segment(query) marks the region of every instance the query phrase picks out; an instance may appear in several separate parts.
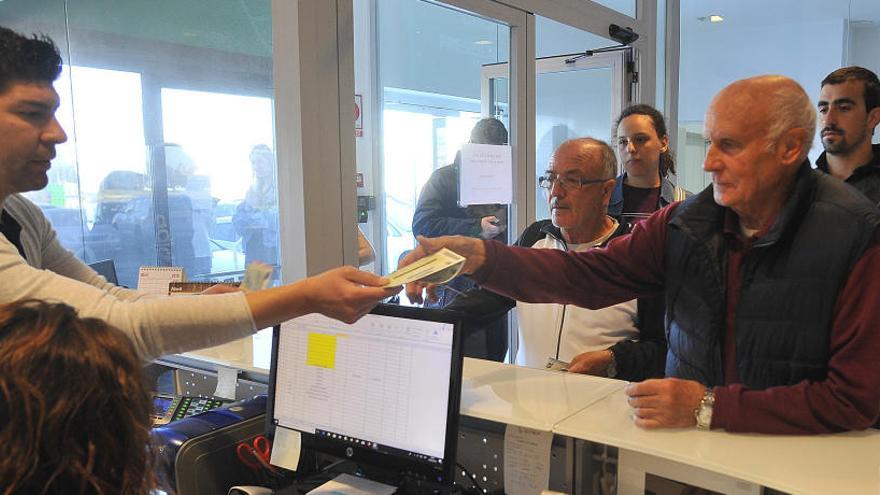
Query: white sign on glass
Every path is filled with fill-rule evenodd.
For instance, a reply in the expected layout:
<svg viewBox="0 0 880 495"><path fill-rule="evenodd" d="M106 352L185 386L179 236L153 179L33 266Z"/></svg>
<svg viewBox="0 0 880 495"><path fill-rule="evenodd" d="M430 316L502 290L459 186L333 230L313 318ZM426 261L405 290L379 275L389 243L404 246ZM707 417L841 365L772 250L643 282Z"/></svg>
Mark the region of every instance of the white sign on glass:
<svg viewBox="0 0 880 495"><path fill-rule="evenodd" d="M459 186L459 205L464 206L476 204L510 204L512 200L512 158L510 146L504 145L476 144L470 143L464 145L461 149L461 156Z"/></svg>

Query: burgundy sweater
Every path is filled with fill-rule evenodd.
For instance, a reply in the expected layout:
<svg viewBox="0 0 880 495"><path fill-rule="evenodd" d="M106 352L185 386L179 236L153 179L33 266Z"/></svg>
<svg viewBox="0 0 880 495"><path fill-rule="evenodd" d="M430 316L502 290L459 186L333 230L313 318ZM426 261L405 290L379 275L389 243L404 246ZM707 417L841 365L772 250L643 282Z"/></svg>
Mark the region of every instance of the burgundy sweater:
<svg viewBox="0 0 880 495"><path fill-rule="evenodd" d="M880 305L876 302L880 291L880 234L875 234L874 239L857 263L842 289L835 306L830 337L830 354L827 377L821 381L803 381L793 385L757 390L747 389L736 381L735 366L725 366L725 385L716 387L712 427L734 432L752 432L786 434L821 433L863 429L872 426L880 413ZM494 291L524 302L554 302L596 309L635 298L661 294L664 288L664 255L668 223L678 204L673 203L634 227L632 234L614 239L604 248L579 253L510 247L494 241L486 241L487 262L472 276L478 283ZM723 354L725 363L735 363L734 331L736 298L729 298ZM736 267L753 242L728 235L728 267ZM739 294L740 270L730 269L726 281L728 294Z"/></svg>

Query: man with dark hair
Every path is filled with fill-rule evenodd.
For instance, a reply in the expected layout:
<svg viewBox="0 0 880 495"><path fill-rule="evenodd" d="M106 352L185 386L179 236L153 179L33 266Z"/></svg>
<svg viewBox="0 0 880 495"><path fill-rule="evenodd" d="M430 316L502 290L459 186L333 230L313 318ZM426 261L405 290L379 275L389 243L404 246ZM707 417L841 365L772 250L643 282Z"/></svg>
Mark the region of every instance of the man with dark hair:
<svg viewBox="0 0 880 495"><path fill-rule="evenodd" d="M39 208L19 193L43 189L48 183L48 173L57 145L68 139L55 117L59 97L52 84L60 72L60 55L54 44L47 38L28 38L0 26L0 281L0 304L26 299L62 301L76 308L82 316L101 318L129 335L142 359L207 347L252 335L255 331L307 313L319 312L344 321L354 321L373 307L380 300L398 291L381 288L386 279L348 267L339 268L284 286L246 293L236 292L193 298L151 297L111 284L61 246L50 223Z"/></svg>
<svg viewBox="0 0 880 495"><path fill-rule="evenodd" d="M459 187L461 152L458 151L452 164L436 169L422 188L412 220L412 231L414 235L432 237L446 235L462 235L490 239L506 240L507 210L505 205L491 204L460 206L459 201ZM499 321L482 331L474 333L464 344L465 354L472 357L502 360L507 349L506 325ZM470 134L469 143L503 145L508 144L508 133L503 123L495 118L483 118L474 125ZM426 306L442 308L451 303L457 295L473 287L473 283L463 277L458 277L437 290L437 300L429 302Z"/></svg>
<svg viewBox="0 0 880 495"><path fill-rule="evenodd" d="M403 262L404 266L444 246L468 258L462 270L483 286L518 300L571 304L596 309L638 297L666 295L667 377L627 385L626 392L636 425L651 428L693 426L739 432L803 434L863 429L874 424L880 413L880 308L875 301L880 288L880 210L840 181L812 169L807 158L816 128L816 113L806 93L794 80L781 76L760 76L731 83L713 98L705 118L705 135L710 143L703 167L712 177L712 185L684 201L670 204L634 227L631 234L614 239L604 248L579 252L508 247L495 242L455 237L425 239ZM421 300L422 283L408 284L410 300Z"/></svg>
<svg viewBox="0 0 880 495"><path fill-rule="evenodd" d="M872 138L875 128L880 122L880 83L876 74L865 68L854 66L835 70L822 81L818 106L821 122L821 140L825 150L816 161L818 169L845 181L859 190L876 204L880 204L880 144L872 145Z"/></svg>
<svg viewBox="0 0 880 495"><path fill-rule="evenodd" d="M10 83L20 81L54 81L60 74L62 67L62 60L58 49L50 39L44 36L24 37L7 28L0 26L0 91L5 91Z"/></svg>
<svg viewBox="0 0 880 495"><path fill-rule="evenodd" d="M508 144L508 131L502 122L495 118L483 118L478 121L471 130L469 143L482 144Z"/></svg>
<svg viewBox="0 0 880 495"><path fill-rule="evenodd" d="M502 212L507 212L503 205L474 205L466 207L459 206L459 184L461 153L458 151L453 163L435 170L422 189L413 218L412 228L414 235L432 236L447 235L459 235L478 236L486 239L497 238L504 229L506 221ZM508 143L508 133L502 122L494 118L485 118L477 121L470 134L469 143L503 145Z"/></svg>
<svg viewBox="0 0 880 495"><path fill-rule="evenodd" d="M475 288L459 296L447 309L458 311L465 315L467 324L484 325L501 317L516 306L519 331L518 348L513 360L518 366L541 367L560 360L569 363L568 371L633 380L663 376L666 350L663 322L664 309L662 297L625 301L610 307L596 310L565 304L532 304L512 299L483 288ZM616 156L607 143L589 137L564 141L554 152L545 174L539 178L539 186L544 189L552 219L539 220L525 229L515 245L540 249L568 250L581 252L605 246L610 240L627 232L627 227L608 214L608 205L615 186Z"/></svg>

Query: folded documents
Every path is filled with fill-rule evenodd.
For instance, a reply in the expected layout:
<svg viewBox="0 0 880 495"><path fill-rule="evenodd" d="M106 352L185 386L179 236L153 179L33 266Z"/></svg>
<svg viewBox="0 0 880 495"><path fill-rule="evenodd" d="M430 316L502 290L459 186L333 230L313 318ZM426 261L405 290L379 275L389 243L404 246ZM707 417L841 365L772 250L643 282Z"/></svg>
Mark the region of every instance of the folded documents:
<svg viewBox="0 0 880 495"><path fill-rule="evenodd" d="M436 284L442 284L454 278L461 272L466 259L450 250L443 248L435 253L419 260L388 275L389 283L384 287L394 287L415 281Z"/></svg>

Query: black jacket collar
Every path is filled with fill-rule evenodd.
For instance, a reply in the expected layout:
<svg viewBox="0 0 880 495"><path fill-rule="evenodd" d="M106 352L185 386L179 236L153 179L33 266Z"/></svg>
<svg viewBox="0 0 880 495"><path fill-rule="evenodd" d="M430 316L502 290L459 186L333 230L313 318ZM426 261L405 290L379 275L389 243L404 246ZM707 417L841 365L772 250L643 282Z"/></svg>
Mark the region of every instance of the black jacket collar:
<svg viewBox="0 0 880 495"><path fill-rule="evenodd" d="M875 173L880 173L880 144L873 144L872 147L873 155L871 161L855 169L850 178L856 178L861 175ZM817 169L825 173L830 173L827 158L827 152L823 151L816 161Z"/></svg>

